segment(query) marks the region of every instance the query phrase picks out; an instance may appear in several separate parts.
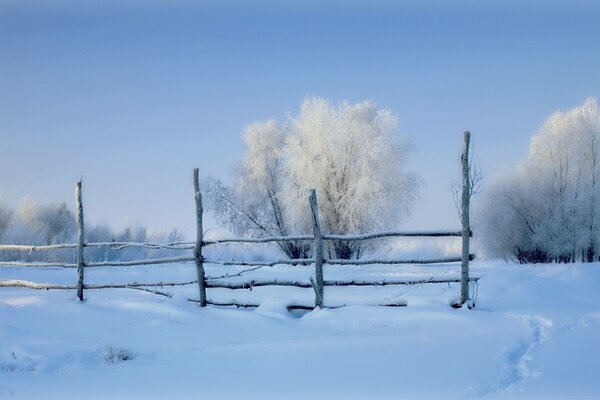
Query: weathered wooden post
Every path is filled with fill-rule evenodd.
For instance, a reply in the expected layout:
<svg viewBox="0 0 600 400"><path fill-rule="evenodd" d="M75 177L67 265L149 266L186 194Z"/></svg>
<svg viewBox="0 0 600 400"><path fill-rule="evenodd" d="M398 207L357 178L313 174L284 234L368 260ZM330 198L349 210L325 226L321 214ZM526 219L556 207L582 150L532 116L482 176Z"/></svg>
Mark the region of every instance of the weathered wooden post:
<svg viewBox="0 0 600 400"><path fill-rule="evenodd" d="M469 298L469 262L470 226L469 209L470 205L471 187L469 157L470 137L470 131L464 131L464 145L461 159L462 165L462 211L461 215L462 231L462 251L461 274L461 292L460 303L461 305L467 302Z"/></svg>
<svg viewBox="0 0 600 400"><path fill-rule="evenodd" d="M193 173L196 213L196 241L194 251L194 255L196 266L199 291L199 303L201 307L205 307L207 303L206 300L206 290L205 273L203 263L204 260L202 254L203 226L203 215L202 196L199 187L199 176L198 178L199 171L196 167L193 172Z"/></svg>
<svg viewBox="0 0 600 400"><path fill-rule="evenodd" d="M323 308L324 289L323 276L323 241L319 218L316 193L314 189L310 189L309 201L312 214L314 229L315 253L315 274L316 282L311 279L315 293L315 307Z"/></svg>
<svg viewBox="0 0 600 400"><path fill-rule="evenodd" d="M76 184L76 199L78 231L77 263L78 280L77 285L77 296L81 302L83 300L84 276L84 269L85 265L84 258L84 220L81 189L82 183L81 178Z"/></svg>

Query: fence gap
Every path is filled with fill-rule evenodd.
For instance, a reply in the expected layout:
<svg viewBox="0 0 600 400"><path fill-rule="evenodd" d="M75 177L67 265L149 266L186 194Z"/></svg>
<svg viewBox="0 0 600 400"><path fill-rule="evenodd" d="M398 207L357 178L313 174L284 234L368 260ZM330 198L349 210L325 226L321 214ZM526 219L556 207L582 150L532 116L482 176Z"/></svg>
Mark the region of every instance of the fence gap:
<svg viewBox="0 0 600 400"><path fill-rule="evenodd" d="M81 302L83 300L84 274L84 269L85 265L84 258L84 248L85 244L84 239L84 220L82 198L81 188L82 186L82 180L80 179L76 184L76 199L77 213L78 233L77 256L77 270L78 274L77 291L77 296Z"/></svg>
<svg viewBox="0 0 600 400"><path fill-rule="evenodd" d="M203 225L203 216L202 195L199 188L199 176L198 178L199 171L197 167L193 171L193 178L195 198L196 216L196 241L194 251L194 258L196 266L199 294L199 303L200 307L204 307L207 305L206 296L206 286L204 266L204 259L202 255Z"/></svg>
<svg viewBox="0 0 600 400"><path fill-rule="evenodd" d="M462 165L462 212L461 216L462 232L462 246L461 269L461 288L460 305L465 304L469 298L469 265L470 223L469 212L471 192L470 167L469 162L470 131L464 131L464 145L461 159Z"/></svg>
<svg viewBox="0 0 600 400"><path fill-rule="evenodd" d="M313 285L315 292L315 307L323 308L324 287L323 274L323 239L320 225L316 193L314 189L310 189L310 193L309 200L312 216L314 228L315 261L315 281Z"/></svg>

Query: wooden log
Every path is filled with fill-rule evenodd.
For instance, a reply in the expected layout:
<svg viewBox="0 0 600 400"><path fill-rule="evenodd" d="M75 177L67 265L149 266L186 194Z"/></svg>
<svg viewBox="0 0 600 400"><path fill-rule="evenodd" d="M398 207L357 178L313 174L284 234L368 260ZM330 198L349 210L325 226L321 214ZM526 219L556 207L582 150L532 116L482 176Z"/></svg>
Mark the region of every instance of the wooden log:
<svg viewBox="0 0 600 400"><path fill-rule="evenodd" d="M182 282L152 282L140 283L136 282L127 284L88 284L84 285L84 289L98 289L121 288L157 287L162 287L183 286L197 283L197 281ZM35 289L57 289L72 290L77 289L77 285L65 285L46 283L40 283L23 280L0 280L0 287L19 287Z"/></svg>
<svg viewBox="0 0 600 400"><path fill-rule="evenodd" d="M213 264L227 266L253 266L272 267L279 264L288 265L309 265L313 263L315 259L298 259L278 260L270 262L262 261L229 261L207 260L205 258L204 263L209 264Z"/></svg>
<svg viewBox="0 0 600 400"><path fill-rule="evenodd" d="M336 309L351 306L373 306L396 307L403 307L407 305L406 300L399 300L401 301L387 303L373 304L361 304L347 305L345 304L329 306L323 306L318 308ZM217 306L226 307L249 308L256 308L261 305L258 303L248 303L238 302L234 300L230 302L220 302L211 300L207 300L207 304ZM287 306L287 310L305 310L310 311L316 308L315 306L306 304L291 304ZM193 302L200 302L197 300L188 298L188 301Z"/></svg>
<svg viewBox="0 0 600 400"><path fill-rule="evenodd" d="M4 245L0 245L0 251L18 251L29 252L50 250L67 249L74 249L78 247L78 244L68 244L46 245L42 245L38 246L34 245L15 245L8 244Z"/></svg>
<svg viewBox="0 0 600 400"><path fill-rule="evenodd" d="M430 277L432 278L405 280L386 280L374 281L352 280L324 280L324 286L338 286L342 287L349 286L392 286L430 284L457 283L461 282L461 278L440 278ZM303 288L314 288L313 284L310 282L279 280L253 280L246 282L207 282L206 288L219 288L235 290L246 289L251 291L254 287L277 286L285 286ZM469 281L478 281L479 277L472 277Z"/></svg>
<svg viewBox="0 0 600 400"><path fill-rule="evenodd" d="M194 194L196 210L196 240L194 252L194 256L196 267L199 292L199 303L200 307L205 307L206 305L205 273L203 263L204 260L202 255L203 225L203 215L202 196L199 187L199 171L197 167L193 171Z"/></svg>
<svg viewBox="0 0 600 400"><path fill-rule="evenodd" d="M119 288L142 287L163 287L184 286L198 283L195 279L193 281L179 282L137 282L125 284L97 284L85 285L85 289L96 289Z"/></svg>
<svg viewBox="0 0 600 400"><path fill-rule="evenodd" d="M42 283L20 280L4 280L0 282L0 287L17 287L41 290L71 290L78 289L76 285L71 286L65 285ZM172 294L154 289L149 289L144 286L152 287L163 286L177 286L190 283L175 283L171 284L165 284L161 285L149 284L125 284L89 285L84 285L85 290L94 289L98 289L119 288L140 290L168 297L172 297ZM191 282L196 284L196 281Z"/></svg>
<svg viewBox="0 0 600 400"><path fill-rule="evenodd" d="M0 287L18 287L42 290L58 289L63 290L72 290L77 289L77 285L64 285L45 283L40 283L22 280L0 280Z"/></svg>
<svg viewBox="0 0 600 400"><path fill-rule="evenodd" d="M37 268L52 267L73 268L77 268L78 264L62 263L57 263L35 262L29 262L7 261L0 261L0 267L10 267L33 268Z"/></svg>
<svg viewBox="0 0 600 400"><path fill-rule="evenodd" d="M314 288L315 292L315 307L323 307L324 292L323 279L323 262L324 258L323 253L323 241L319 217L316 193L314 189L310 190L309 201L313 222L315 250L315 284Z"/></svg>
<svg viewBox="0 0 600 400"><path fill-rule="evenodd" d="M386 264L429 264L444 263L461 262L463 258L462 257L451 257L432 259L417 259L395 260L382 259L360 260L331 259L326 259L323 261L327 264L342 265L363 265ZM472 253L469 257L470 261L474 259L475 255Z"/></svg>
<svg viewBox="0 0 600 400"><path fill-rule="evenodd" d="M84 243L84 247L91 248L105 247L115 250L120 250L132 247L154 249L185 250L194 250L194 244L187 242L179 242L162 244L158 243L119 242L94 242L92 243ZM8 244L4 245L0 245L0 251L19 251L28 252L54 250L67 249L77 249L79 245L77 244L36 245L17 245Z"/></svg>
<svg viewBox="0 0 600 400"><path fill-rule="evenodd" d="M324 281L324 286L337 286L341 287L350 286L392 286L409 285L432 284L457 283L461 282L461 278L455 278L451 279L431 277L427 279L401 280L363 281L357 280L335 281ZM253 281L247 282L241 282L237 283L225 282L207 282L205 288L217 288L235 290L246 289L251 291L254 287L277 286L283 286L303 288L314 288L313 284L309 282L276 280L268 281ZM123 284L88 284L84 285L84 289L88 290L107 289L117 289L155 287L170 287L191 285L197 283L197 280L182 282L138 282ZM73 290L77 289L77 285L66 285L46 283L41 283L23 280L0 280L0 287L18 287L42 290ZM470 277L469 282L477 282L481 278L475 277Z"/></svg>
<svg viewBox="0 0 600 400"><path fill-rule="evenodd" d="M369 234L350 235L323 234L323 240L333 240L356 241L367 240L388 237L462 237L462 231L389 231L391 232L367 233Z"/></svg>
<svg viewBox="0 0 600 400"><path fill-rule="evenodd" d="M463 257L445 258L423 260L387 260L383 259L375 260L351 260L323 259L323 264L342 265L406 264L426 264L441 263L460 262ZM106 267L139 266L161 264L167 264L189 262L195 261L195 257L182 256L178 257L149 259L141 260L90 262L85 264L85 268ZM210 260L204 260L203 264L212 264L228 266L272 267L276 265L310 265L316 261L313 259L294 259L290 260L279 260L271 262L222 261ZM0 267L22 267L26 268L47 267L78 268L78 264L35 262L0 261ZM227 278L241 275L236 273L234 274L227 274L217 277L206 277L205 280ZM471 254L468 259L471 261L475 258L475 254ZM259 268L253 268L249 270L254 270ZM247 272L247 270L241 272Z"/></svg>
<svg viewBox="0 0 600 400"><path fill-rule="evenodd" d="M206 285L207 288L219 288L235 290L244 289L252 290L254 287L275 286L284 286L304 288L310 288L312 287L311 283L307 282L297 281L275 280L271 280L259 281L253 280L246 282L240 282L236 283L228 282L208 281Z"/></svg>
<svg viewBox="0 0 600 400"><path fill-rule="evenodd" d="M77 260L77 271L78 275L77 288L77 296L81 302L83 300L84 276L84 269L85 265L84 256L84 220L82 199L81 186L81 178L76 184L76 201L77 211L78 233Z"/></svg>
<svg viewBox="0 0 600 400"><path fill-rule="evenodd" d="M424 279L364 281L362 280L324 280L324 286L382 286L405 285L433 284L452 283L461 283L461 278L439 278L432 277ZM311 282L277 280L254 280L247 282L207 282L205 288L219 288L235 290L242 289L251 289L255 287L274 286L284 286L304 288L312 288L313 286ZM143 287L168 287L192 285L198 282L194 280L193 281L177 282L136 282L124 284L88 284L84 285L84 289L99 289L120 288ZM0 280L0 287L20 287L36 289L65 289L72 290L77 288L77 286L61 285L57 284L43 283L21 280ZM479 281L480 277L470 277L468 281L473 282Z"/></svg>
<svg viewBox="0 0 600 400"><path fill-rule="evenodd" d="M376 239L388 237L462 237L462 231L394 231L390 232L382 232L368 233L360 235L337 235L322 233L323 240L337 240L354 241ZM280 242L303 241L315 240L314 235L298 235L296 236L272 236L261 238L240 238L212 239L201 243L206 246L217 244L238 243L259 243Z"/></svg>
<svg viewBox="0 0 600 400"><path fill-rule="evenodd" d="M462 168L462 211L461 215L462 233L462 248L461 271L461 290L460 303L463 304L469 300L469 264L470 256L469 252L470 232L470 220L469 213L471 192L470 167L469 159L470 131L464 131L464 142L463 153L461 158Z"/></svg>
<svg viewBox="0 0 600 400"><path fill-rule="evenodd" d="M325 281L325 286L391 286L408 285L435 284L458 283L462 282L460 278L436 278L432 277L427 279L399 280L366 281L355 280L345 281ZM479 280L479 277L473 277L468 280L475 282Z"/></svg>
<svg viewBox="0 0 600 400"><path fill-rule="evenodd" d="M180 257L162 258L148 259L142 260L120 261L114 261L92 262L86 264L86 267L95 267L128 266L138 266L145 265L164 264L177 263L190 262L195 261L195 258L190 256L182 256Z"/></svg>
<svg viewBox="0 0 600 400"><path fill-rule="evenodd" d="M462 237L462 231L415 231L413 232L403 231L373 233L358 235L344 235L322 234L323 240L338 240L353 241L368 240L389 237ZM92 242L90 243L85 243L83 247L96 248L106 247L115 250L119 250L130 248L167 249L172 250L191 250L195 249L195 242L152 243L130 242ZM240 243L257 243L255 244L274 242L303 241L314 240L314 235L299 235L297 236L280 236L260 238L232 238L211 240L202 242L203 247L217 244ZM65 249L74 249L78 248L78 244L35 245L20 245L6 244L0 246L0 251L21 251L28 252Z"/></svg>
<svg viewBox="0 0 600 400"><path fill-rule="evenodd" d="M186 242L177 242L161 244L159 243L150 243L128 242L96 242L92 243L86 243L84 247L88 247L103 248L101 247L109 248L113 250L120 250L128 248L146 248L151 249L188 250L192 250L195 248L194 243Z"/></svg>
<svg viewBox="0 0 600 400"><path fill-rule="evenodd" d="M358 235L348 235L322 234L322 240L334 240L357 241L389 237L462 237L462 231L392 231L388 232L371 233ZM214 239L207 241L203 241L203 246L208 246L216 244L241 243L263 243L276 242L305 241L314 240L314 235L299 235L295 236L278 236L259 238L236 238Z"/></svg>
<svg viewBox="0 0 600 400"><path fill-rule="evenodd" d="M207 241L203 241L203 246L207 246L216 244L239 243L261 243L278 242L301 241L309 241L314 240L314 236L308 235L298 235L296 236L278 236L259 238L234 238L218 239L214 239Z"/></svg>

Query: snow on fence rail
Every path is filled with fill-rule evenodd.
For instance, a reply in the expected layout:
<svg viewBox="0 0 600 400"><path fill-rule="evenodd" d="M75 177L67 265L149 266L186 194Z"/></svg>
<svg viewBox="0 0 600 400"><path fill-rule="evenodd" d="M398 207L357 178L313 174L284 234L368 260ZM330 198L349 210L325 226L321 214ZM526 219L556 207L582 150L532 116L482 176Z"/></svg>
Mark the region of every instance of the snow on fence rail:
<svg viewBox="0 0 600 400"><path fill-rule="evenodd" d="M350 235L325 234L321 231L316 194L314 190L310 190L309 201L313 224L313 235L280 236L257 238L229 238L203 241L203 216L202 195L199 189L198 168L194 169L194 194L196 206L196 242L153 243L113 242L85 243L83 206L81 194L81 180L76 183L76 193L78 236L78 243L72 244L38 245L0 245L0 251L15 251L32 252L46 250L77 249L77 263L0 261L0 267L52 267L77 268L78 278L76 285L61 285L18 280L0 280L0 287L20 287L36 289L54 289L77 290L77 297L83 301L83 290L114 288L126 288L144 290L167 296L171 294L146 288L198 284L199 299L189 299L203 307L207 305L255 307L259 304L231 302L226 303L209 300L206 296L206 288L247 289L262 286L289 286L314 289L315 295L315 307L324 307L324 286L369 286L410 285L430 283L461 283L460 301L452 306L461 307L469 298L469 282L477 282L479 278L470 278L469 273L469 261L475 257L468 252L471 233L469 225L469 209L470 189L468 153L470 134L465 132L462 159L463 185L461 231L398 231ZM379 239L389 237L462 237L462 256L430 259L374 259L352 260L324 258L323 242L330 240L359 241ZM461 262L461 279L451 279L395 280L369 281L328 281L323 278L323 264L348 265L403 264L427 264ZM84 284L84 274L86 267L135 266L156 264L181 263L194 261L198 279L186 282L154 282L122 284ZM267 243L289 241L314 241L314 258L277 260L269 262L208 260L203 257L202 249L208 246L232 243ZM124 261L85 262L83 250L87 248L99 247L121 250L134 247L152 249L193 250L193 256L185 256ZM269 280L234 283L217 280L241 276L245 273L265 267L272 267L279 264L296 265L315 265L315 276L310 282ZM215 264L223 266L244 266L251 267L235 273L211 277L205 275L204 264ZM287 307L291 309L305 309L313 307L299 304ZM380 305L386 306L405 306L405 301Z"/></svg>

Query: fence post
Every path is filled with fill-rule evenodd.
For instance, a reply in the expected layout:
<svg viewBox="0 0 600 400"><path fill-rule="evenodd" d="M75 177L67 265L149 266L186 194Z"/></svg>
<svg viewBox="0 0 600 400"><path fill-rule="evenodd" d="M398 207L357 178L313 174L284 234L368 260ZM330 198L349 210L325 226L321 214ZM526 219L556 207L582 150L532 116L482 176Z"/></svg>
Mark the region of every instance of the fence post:
<svg viewBox="0 0 600 400"><path fill-rule="evenodd" d="M81 302L83 300L84 276L84 269L85 265L84 258L84 220L81 187L82 183L81 179L76 184L76 199L78 231L77 263L78 280L77 285L77 296Z"/></svg>
<svg viewBox="0 0 600 400"><path fill-rule="evenodd" d="M471 187L469 157L470 135L470 131L464 131L464 145L461 159L462 165L462 212L461 216L462 232L462 251L461 274L461 290L460 303L461 305L467 302L469 298L469 262L470 226L469 209L470 205Z"/></svg>
<svg viewBox="0 0 600 400"><path fill-rule="evenodd" d="M199 171L198 168L194 168L193 173L195 199L196 213L196 241L194 251L194 255L197 273L197 277L199 290L199 301L200 307L205 307L207 303L206 298L206 290L205 273L203 263L204 259L202 255L203 225L203 215L202 196L199 187L199 179L198 175Z"/></svg>
<svg viewBox="0 0 600 400"><path fill-rule="evenodd" d="M312 214L314 229L315 251L315 269L316 281L313 285L315 292L315 307L323 308L324 289L323 278L323 241L319 218L316 194L315 190L311 188L310 192L309 201Z"/></svg>

